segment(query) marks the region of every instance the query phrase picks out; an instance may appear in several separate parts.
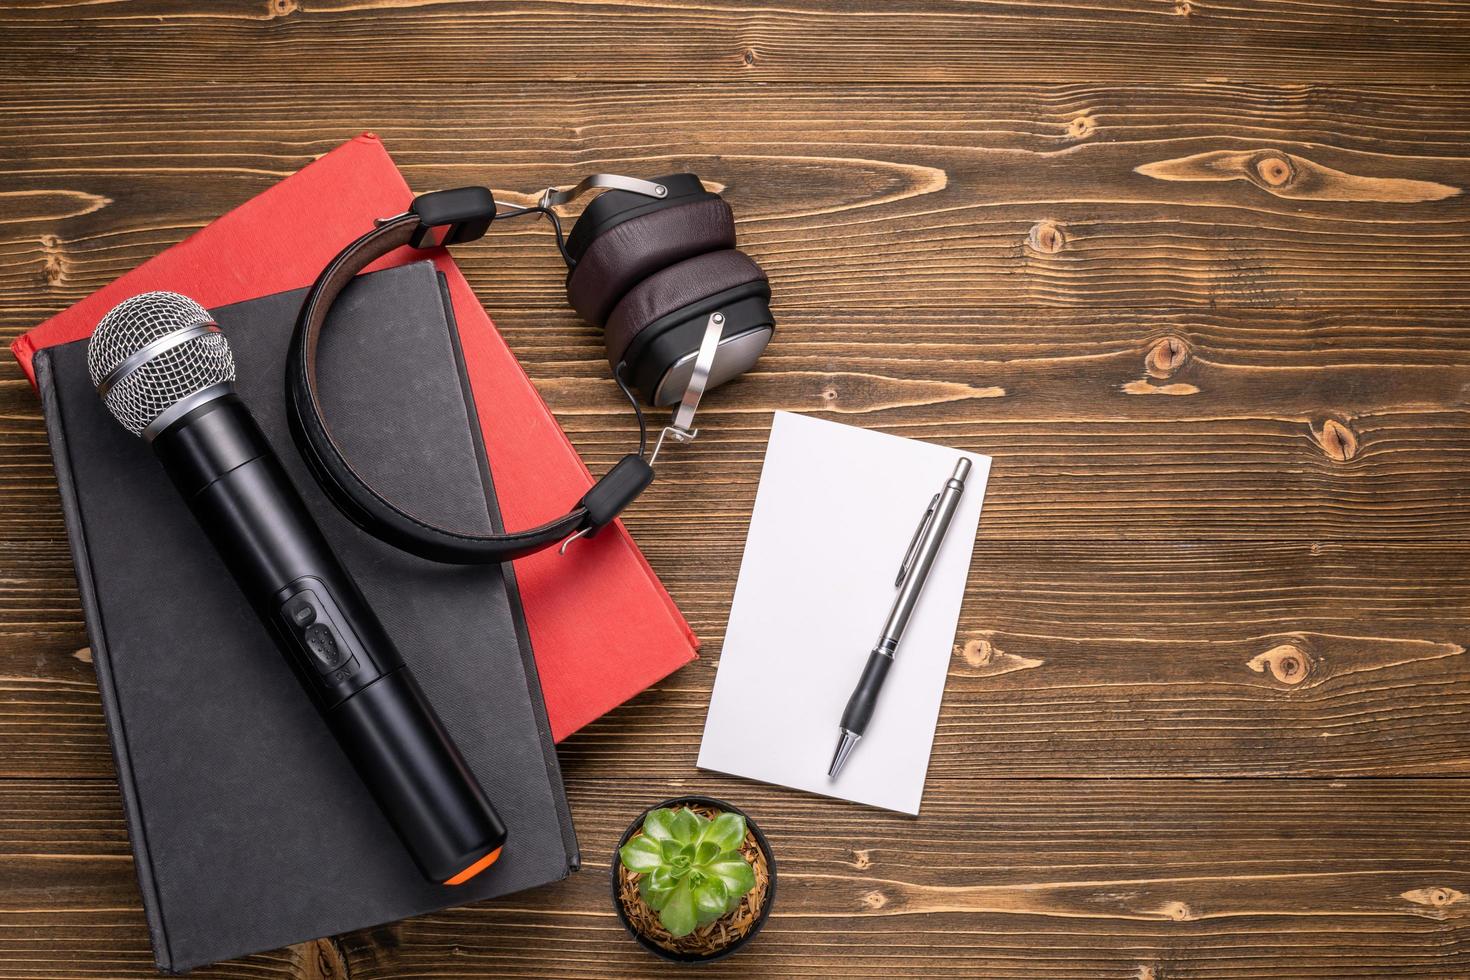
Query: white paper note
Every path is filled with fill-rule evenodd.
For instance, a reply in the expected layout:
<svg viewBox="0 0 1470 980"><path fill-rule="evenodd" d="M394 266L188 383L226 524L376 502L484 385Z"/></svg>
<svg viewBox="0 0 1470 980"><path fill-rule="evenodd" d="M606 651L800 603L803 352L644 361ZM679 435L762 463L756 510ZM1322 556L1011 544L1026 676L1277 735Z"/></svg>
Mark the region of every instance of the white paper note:
<svg viewBox="0 0 1470 980"><path fill-rule="evenodd" d="M709 769L917 815L991 462L989 457L781 411L774 419L697 764ZM974 464L961 501L888 675L872 722L836 781L827 777L843 710L896 597L895 577L921 517L963 455Z"/></svg>

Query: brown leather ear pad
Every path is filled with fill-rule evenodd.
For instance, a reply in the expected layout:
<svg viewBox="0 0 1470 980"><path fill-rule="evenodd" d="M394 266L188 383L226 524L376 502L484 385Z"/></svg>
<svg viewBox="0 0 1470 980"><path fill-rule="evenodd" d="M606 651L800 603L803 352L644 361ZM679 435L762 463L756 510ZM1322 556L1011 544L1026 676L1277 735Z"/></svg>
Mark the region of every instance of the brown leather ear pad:
<svg viewBox="0 0 1470 980"><path fill-rule="evenodd" d="M610 363L616 368L632 340L648 325L658 319L722 291L747 283L766 280L765 274L757 264L742 252L728 249L699 255L658 271L632 289L615 307L608 319L605 330Z"/></svg>
<svg viewBox="0 0 1470 980"><path fill-rule="evenodd" d="M711 198L654 211L618 224L594 239L567 278L567 294L572 306L588 321L601 326L613 309L633 287L657 271L696 255L735 247L735 232L732 211L723 199Z"/></svg>

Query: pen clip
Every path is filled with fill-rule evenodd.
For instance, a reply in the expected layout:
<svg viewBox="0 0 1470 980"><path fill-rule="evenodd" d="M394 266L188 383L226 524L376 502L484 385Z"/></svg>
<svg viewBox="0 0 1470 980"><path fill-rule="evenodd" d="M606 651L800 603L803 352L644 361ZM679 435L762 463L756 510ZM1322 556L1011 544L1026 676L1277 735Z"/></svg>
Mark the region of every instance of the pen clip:
<svg viewBox="0 0 1470 980"><path fill-rule="evenodd" d="M936 493L930 501L907 549L897 576L895 580L895 588L899 588L907 576L910 565L924 532L933 518L937 504L941 495Z"/></svg>

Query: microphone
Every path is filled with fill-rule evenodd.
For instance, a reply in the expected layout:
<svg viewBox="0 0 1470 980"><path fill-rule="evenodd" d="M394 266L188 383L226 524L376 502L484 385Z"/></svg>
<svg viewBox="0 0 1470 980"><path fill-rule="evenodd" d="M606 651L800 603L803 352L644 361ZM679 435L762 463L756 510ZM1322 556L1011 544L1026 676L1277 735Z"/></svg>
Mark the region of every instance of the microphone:
<svg viewBox="0 0 1470 980"><path fill-rule="evenodd" d="M340 564L254 419L234 390L235 369L229 345L210 313L193 300L172 292L149 292L122 302L101 319L88 345L90 378L111 413L125 429L149 443L425 878L448 885L462 884L495 862L507 835L502 821L469 770L387 634L347 571Z"/></svg>

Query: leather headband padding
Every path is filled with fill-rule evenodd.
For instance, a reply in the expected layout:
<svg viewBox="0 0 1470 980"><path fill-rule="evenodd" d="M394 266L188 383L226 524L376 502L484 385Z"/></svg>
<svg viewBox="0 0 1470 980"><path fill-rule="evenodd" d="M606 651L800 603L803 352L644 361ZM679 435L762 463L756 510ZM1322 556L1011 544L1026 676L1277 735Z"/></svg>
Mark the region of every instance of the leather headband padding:
<svg viewBox="0 0 1470 980"><path fill-rule="evenodd" d="M735 248L735 231L732 211L724 199L712 198L668 207L621 222L593 240L568 276L567 293L570 303L584 319L600 327L610 312L633 287L657 271L702 253Z"/></svg>
<svg viewBox="0 0 1470 980"><path fill-rule="evenodd" d="M410 214L390 220L350 244L323 270L304 300L288 350L286 376L287 413L297 445L316 478L340 509L361 528L393 546L433 561L458 564L499 563L524 557L556 544L577 531L590 528L587 508L578 504L568 514L535 528L507 534L478 535L442 528L405 512L374 490L346 460L325 422L316 388L316 356L321 330L334 301L346 286L367 264L408 243L419 224L418 216Z"/></svg>

